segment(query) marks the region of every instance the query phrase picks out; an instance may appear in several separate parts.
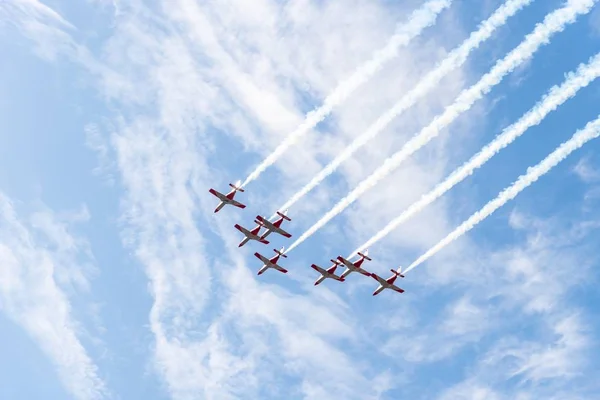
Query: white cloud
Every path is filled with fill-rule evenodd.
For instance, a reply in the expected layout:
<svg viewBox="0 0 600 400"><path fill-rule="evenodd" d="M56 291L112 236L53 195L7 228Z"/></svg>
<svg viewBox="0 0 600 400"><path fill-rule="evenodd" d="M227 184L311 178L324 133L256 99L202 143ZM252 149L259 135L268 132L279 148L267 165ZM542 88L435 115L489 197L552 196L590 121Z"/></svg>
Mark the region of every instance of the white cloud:
<svg viewBox="0 0 600 400"><path fill-rule="evenodd" d="M212 151L217 148L217 162L225 166L222 149L215 147L222 140L241 139L245 149L271 148L302 119L296 88L308 82L315 96L321 97L342 77L371 56L373 42L384 43L396 24L384 9L369 2L328 6L292 3L285 7L266 0L255 6L263 10L260 19L216 3L202 10L185 1L178 7L167 6L163 30L153 29L157 17L149 10L140 8L135 16L122 14L114 35L106 45L106 61L115 74L130 82L135 92L115 92L110 82L102 88L108 96L117 98L133 118L116 119L117 128L111 139L116 153L122 181L128 194L124 201L125 240L145 266L155 301L151 314L151 328L156 338L155 363L174 398L193 398L201 390L207 398L252 398L256 394L277 397L277 381L299 378L298 394L306 398L371 398L383 389L368 386L370 378L391 386L388 372L355 365L360 362L345 353L344 341L351 341L357 318L349 312L331 310L331 303L320 303L320 296L306 298L256 281L238 254L228 252L236 240L228 231L233 222L226 212L209 219L214 200L205 194L208 187L220 183L223 172L211 167ZM418 76L421 65L402 63L389 69L369 87L362 90L359 98L371 100L369 105L350 100L334 116L344 138L365 126L405 87L410 85L409 76ZM285 190L319 170L316 154L330 155L336 149L323 149L311 138L297 147L279 167L291 182L280 187ZM451 83L430 95L431 107L420 105L418 119L434 113L432 108L449 98L462 82L459 70ZM422 51L420 64L430 67L438 59L439 49L431 38L429 42L400 54L400 58ZM212 229L224 237L227 251L222 257L207 241ZM338 11L351 6L363 10L371 19ZM195 226L197 218L208 223L208 229ZM277 17L288 21L282 32ZM398 140L393 133L381 140ZM340 22L339 15L355 16ZM313 14L317 21L304 18Z"/></svg>
<svg viewBox="0 0 600 400"><path fill-rule="evenodd" d="M546 324L539 327L544 330L534 341L520 340L516 336L506 335L496 343L479 361L465 380L450 388L440 395L439 399L460 398L469 398L484 394L501 398L580 398L582 391L578 388L569 392L572 387L570 383L574 377L582 373L589 347L589 339L585 333L585 329L579 316L572 315L555 319L545 319ZM506 387L504 382L517 379L517 387ZM565 392L572 397L565 397Z"/></svg>
<svg viewBox="0 0 600 400"><path fill-rule="evenodd" d="M80 329L73 317L69 298L61 286L73 284L77 287L87 287L87 281L84 274L85 264L80 263L80 257L89 258L85 243L70 233L68 226L58 220L51 211L38 212L33 215L29 224L20 221L11 202L0 193L0 262L3 266L0 270L0 309L25 330L37 343L57 367L59 376L67 389L76 399L102 399L106 393L105 385L99 377L96 367L78 338Z"/></svg>
<svg viewBox="0 0 600 400"><path fill-rule="evenodd" d="M583 182L588 183L597 182L600 178L600 172L597 167L596 169L589 157L585 157L580 159L573 169L573 171Z"/></svg>
<svg viewBox="0 0 600 400"><path fill-rule="evenodd" d="M391 9L381 3L363 0L327 2L261 0L245 11L242 2L210 2L199 10L188 2L161 2L161 10L151 10L135 3L122 10L111 37L95 57L78 45L67 49L69 56L92 71L105 98L119 105L109 124L98 123L99 131L106 130L125 193L122 199L123 239L144 266L154 300L149 323L155 339L153 361L172 398L315 398L377 398L382 391L410 384L410 368L450 359L464 349L478 347L478 358L499 346L495 335L502 335L525 314L538 327L555 329L557 304L584 275L566 267L587 263L563 249L544 227L541 237L534 223L522 216L521 225L529 237L524 246L488 251L464 238L432 266L405 283L412 289L401 298L386 294L374 300L358 286L372 284L356 278L342 286L324 284L314 290L301 251L289 260L290 276L270 274L257 279L255 261L246 266L247 249L239 250L231 226L240 215L229 209L213 217L215 199L206 193L209 186L223 187L249 169L303 119L302 114L373 53L374 46L386 42L408 6ZM466 36L451 9L449 16L383 70L281 161L274 174L245 194L249 204L261 212L281 201L278 191L290 194L308 180L335 152L363 130L445 54L438 38L451 28L457 44ZM332 227L336 240L324 239L310 260L324 248L343 252L348 242L364 238L434 185L442 176L460 138L482 122L480 107L457 125L451 142L442 138L395 173L348 212L344 229ZM293 232L297 232L348 186L358 182L454 98L472 77L460 69L372 144L366 146L363 153L338 171L341 179L312 194L310 200L294 211ZM378 247L374 270L404 257L403 247L428 247L449 227L454 211L442 200L388 238L388 247ZM540 370L540 360L558 360L537 348L535 343L562 343L558 332L556 337L529 337L520 362L512 370L529 377L547 376L561 369ZM475 376L458 385L457 398L504 398L501 390ZM562 371L577 371L577 364ZM568 346L565 355L578 347Z"/></svg>
<svg viewBox="0 0 600 400"><path fill-rule="evenodd" d="M585 398L585 388L572 389L574 380L582 376L590 360L589 353L592 344L590 328L581 309L571 301L570 292L588 276L588 267L595 260L594 250L581 245L582 238L592 232L585 221L565 226L563 221L538 219L515 211L510 216L511 226L516 229L522 243L491 252L476 250L476 257L487 261L475 265L473 270L453 279L458 282L466 280L474 283L470 288L471 296L486 305L487 311L479 314L479 321L493 321L499 330L489 330L484 349L478 354L463 380L446 389L439 395L439 399L470 398L482 395L500 399L569 398ZM473 249L462 249L469 254Z"/></svg>

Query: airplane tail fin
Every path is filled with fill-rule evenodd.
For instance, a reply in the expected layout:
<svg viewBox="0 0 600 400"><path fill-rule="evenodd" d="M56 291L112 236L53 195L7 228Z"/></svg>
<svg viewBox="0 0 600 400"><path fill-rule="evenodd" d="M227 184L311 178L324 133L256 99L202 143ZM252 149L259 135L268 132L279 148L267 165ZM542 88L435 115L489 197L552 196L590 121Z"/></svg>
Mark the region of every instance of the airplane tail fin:
<svg viewBox="0 0 600 400"><path fill-rule="evenodd" d="M276 253L285 258L287 258L287 255L283 253L284 249L284 248L283 246L280 250L274 249L273 249Z"/></svg>
<svg viewBox="0 0 600 400"><path fill-rule="evenodd" d="M330 259L330 261L336 265L337 266L339 266L343 264L338 260Z"/></svg>
<svg viewBox="0 0 600 400"><path fill-rule="evenodd" d="M291 217L290 219L285 213L287 213L287 209L284 213L282 213L278 211L275 213L279 216L288 221L291 221Z"/></svg>
<svg viewBox="0 0 600 400"><path fill-rule="evenodd" d="M237 181L235 184L231 183L228 185L237 191L242 192L246 191L240 186L241 182L242 181Z"/></svg>
<svg viewBox="0 0 600 400"><path fill-rule="evenodd" d="M367 255L368 253L366 250L365 253L358 252L357 254L361 257L369 261L372 261L372 259Z"/></svg>

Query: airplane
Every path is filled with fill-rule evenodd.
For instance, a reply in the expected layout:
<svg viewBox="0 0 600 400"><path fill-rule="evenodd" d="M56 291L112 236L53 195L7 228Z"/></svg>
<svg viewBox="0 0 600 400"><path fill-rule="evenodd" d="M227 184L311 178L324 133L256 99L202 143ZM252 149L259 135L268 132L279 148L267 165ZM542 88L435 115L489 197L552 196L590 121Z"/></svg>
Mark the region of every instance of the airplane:
<svg viewBox="0 0 600 400"><path fill-rule="evenodd" d="M273 222L271 222L259 215L256 219L258 223L263 225L267 230L262 236L263 239L267 237L270 233L274 232L279 234L289 239L292 235L287 232L280 227L283 221L284 220L291 221L291 219L286 216L288 210L286 210L282 213L277 211L276 215L279 215L279 219Z"/></svg>
<svg viewBox="0 0 600 400"><path fill-rule="evenodd" d="M283 273L287 273L288 271L277 264L280 257L288 258L283 252L285 247L283 247L279 250L275 249L273 250L278 254L270 259L268 259L257 252L254 255L261 260L264 264L258 272L258 275L260 275L270 268L273 268Z"/></svg>
<svg viewBox="0 0 600 400"><path fill-rule="evenodd" d="M335 269L339 266L343 264L339 261L331 259L331 262L333 262L333 266L326 270L314 264L310 266L322 275L315 281L314 286L318 285L326 279L329 278L342 282L346 280L342 278L335 274Z"/></svg>
<svg viewBox="0 0 600 400"><path fill-rule="evenodd" d="M214 211L216 213L222 209L225 205L230 204L234 206L242 209L246 207L245 205L233 199L237 191L244 192L240 185L242 181L238 181L234 184L230 183L229 185L234 189L225 195L211 188L209 192L220 199L221 201Z"/></svg>
<svg viewBox="0 0 600 400"><path fill-rule="evenodd" d="M269 244L269 242L259 235L260 230L263 226L256 220L257 226L251 230L249 230L237 224L234 225L236 229L243 233L246 237L239 243L238 247L242 247L244 245L250 240L255 240L261 243L265 244Z"/></svg>
<svg viewBox="0 0 600 400"><path fill-rule="evenodd" d="M395 291L399 293L403 293L405 291L394 284L394 283L397 278L400 277L404 278L404 275L401 274L401 267L399 267L397 271L393 269L389 269L394 274L389 278L384 280L384 279L373 273L371 275L372 278L376 280L380 283L379 287L373 292L373 296L377 295L385 289L390 289Z"/></svg>
<svg viewBox="0 0 600 400"><path fill-rule="evenodd" d="M346 278L350 273L354 272L358 272L366 276L371 276L371 273L363 269L362 265L365 260L371 261L372 259L368 257L368 251L367 249L364 253L357 252L360 258L353 262L351 262L341 256L338 256L337 259L342 262L347 269L342 273L341 278Z"/></svg>

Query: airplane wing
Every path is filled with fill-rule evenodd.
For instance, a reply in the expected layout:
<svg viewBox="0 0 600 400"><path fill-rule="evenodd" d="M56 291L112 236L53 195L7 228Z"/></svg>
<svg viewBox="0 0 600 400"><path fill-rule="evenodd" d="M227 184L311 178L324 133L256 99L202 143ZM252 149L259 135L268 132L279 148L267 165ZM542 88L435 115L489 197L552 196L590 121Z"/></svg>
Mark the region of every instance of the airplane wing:
<svg viewBox="0 0 600 400"><path fill-rule="evenodd" d="M292 235L286 231L281 228L277 227L272 223L261 216L257 216L256 219L265 227L269 230L277 233L289 239Z"/></svg>
<svg viewBox="0 0 600 400"><path fill-rule="evenodd" d="M287 273L288 271L285 269L276 264L272 263L269 263L271 267L283 273Z"/></svg>
<svg viewBox="0 0 600 400"><path fill-rule="evenodd" d="M269 241L266 240L261 238L257 235L255 235L247 229L243 227L238 224L234 224L235 228L241 232L248 238L256 240L264 244L269 244Z"/></svg>
<svg viewBox="0 0 600 400"><path fill-rule="evenodd" d="M312 264L311 267L312 268L318 272L322 275L326 277L330 275L326 270L314 264Z"/></svg>
<svg viewBox="0 0 600 400"><path fill-rule="evenodd" d="M331 274L331 272L328 277L335 280L342 282L346 281L344 280L346 279L342 278L339 276L335 274Z"/></svg>
<svg viewBox="0 0 600 400"><path fill-rule="evenodd" d="M395 285L390 285L388 288L400 293L404 293L404 290L400 288Z"/></svg>
<svg viewBox="0 0 600 400"><path fill-rule="evenodd" d="M385 279L373 273L374 274L370 274L371 277L379 282L382 286L387 287L389 285Z"/></svg>
<svg viewBox="0 0 600 400"><path fill-rule="evenodd" d="M258 258L266 265L279 271L283 273L287 273L288 271L285 269L274 263L273 263L268 259L260 254L261 253L256 252L254 255Z"/></svg>
<svg viewBox="0 0 600 400"><path fill-rule="evenodd" d="M257 252L254 255L262 261L265 265L269 265L270 264L270 260L263 256Z"/></svg>
<svg viewBox="0 0 600 400"><path fill-rule="evenodd" d="M292 235L286 231L281 228L275 228L274 231L275 232L285 237L286 238L291 238Z"/></svg>
<svg viewBox="0 0 600 400"><path fill-rule="evenodd" d="M353 263L341 256L338 256L337 259L345 265L348 269L355 270L355 267Z"/></svg>
<svg viewBox="0 0 600 400"><path fill-rule="evenodd" d="M217 197L223 202L227 204L229 204L242 209L246 207L247 206L233 199L229 199L228 197L217 191L211 188L210 190L209 188L209 192Z"/></svg>
<svg viewBox="0 0 600 400"><path fill-rule="evenodd" d="M230 204L236 207L243 209L247 206L237 201L232 199L228 199L228 204Z"/></svg>
<svg viewBox="0 0 600 400"><path fill-rule="evenodd" d="M353 263L341 256L338 256L338 260L340 261L350 270L358 272L365 276L371 276L371 273L365 270L360 267L356 267Z"/></svg>
<svg viewBox="0 0 600 400"><path fill-rule="evenodd" d="M210 190L209 188L209 192L220 199L221 201L226 202L230 201L226 196L219 192L211 188Z"/></svg>

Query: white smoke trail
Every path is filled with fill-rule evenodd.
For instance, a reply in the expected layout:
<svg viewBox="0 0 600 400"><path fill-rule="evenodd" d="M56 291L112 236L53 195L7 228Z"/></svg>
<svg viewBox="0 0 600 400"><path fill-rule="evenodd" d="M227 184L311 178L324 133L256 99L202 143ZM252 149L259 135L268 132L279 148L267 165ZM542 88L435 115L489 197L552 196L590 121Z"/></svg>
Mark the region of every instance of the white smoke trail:
<svg viewBox="0 0 600 400"><path fill-rule="evenodd" d="M588 123L583 129L579 131L569 140L561 145L536 166L528 168L527 173L519 177L519 179L510 186L504 190L494 199L488 203L481 209L475 213L452 232L415 261L406 269L405 273L411 270L434 255L446 246L466 233L490 215L499 208L515 197L523 190L532 184L549 171L573 152L581 147L589 141L600 136L600 116L595 120Z"/></svg>
<svg viewBox="0 0 600 400"><path fill-rule="evenodd" d="M472 105L518 66L533 55L541 45L549 43L550 37L555 33L562 31L569 24L574 22L578 16L588 13L593 6L599 0L569 0L565 6L547 15L542 23L537 24L533 32L527 35L521 43L503 59L497 62L494 67L475 84L462 92L453 104L449 106L418 134L409 140L398 152L386 159L380 167L350 192L346 197L342 199L318 221L295 241L287 251L291 251L351 204L358 198L399 166L403 161L438 135L440 131L451 123L462 113L470 109Z"/></svg>
<svg viewBox="0 0 600 400"><path fill-rule="evenodd" d="M358 252L370 247L383 238L401 224L423 209L470 175L496 154L515 140L531 127L538 124L552 111L577 94L580 89L587 86L600 75L600 53L592 57L587 64L581 64L575 72L567 75L567 79L559 86L554 86L537 104L515 123L508 127L504 131L469 160L456 170L442 182L390 222L386 226L348 256L352 256Z"/></svg>
<svg viewBox="0 0 600 400"><path fill-rule="evenodd" d="M377 119L363 134L358 137L337 156L307 184L291 197L279 210L289 208L303 197L338 168L342 163L353 155L356 151L369 142L385 129L390 122L416 103L419 98L425 95L432 89L436 87L442 78L452 71L464 64L470 53L491 36L495 30L505 24L508 18L512 16L524 7L530 4L533 0L508 0L493 13L486 21L482 22L477 30L471 33L469 37L458 47L452 50L445 59L438 64L435 69L431 71L409 92L404 96L391 108Z"/></svg>
<svg viewBox="0 0 600 400"><path fill-rule="evenodd" d="M407 44L415 37L419 35L424 29L434 24L440 12L449 7L453 0L430 0L419 9L412 13L407 23L401 27L398 33L394 34L385 47L376 52L373 58L361 66L346 80L339 84L325 100L323 105L308 113L303 123L285 138L283 142L257 166L255 170L243 181L242 188L256 179L270 166L292 145L303 135L319 123L338 105L342 102L357 88L372 76L388 61L394 58L397 54L398 48Z"/></svg>

